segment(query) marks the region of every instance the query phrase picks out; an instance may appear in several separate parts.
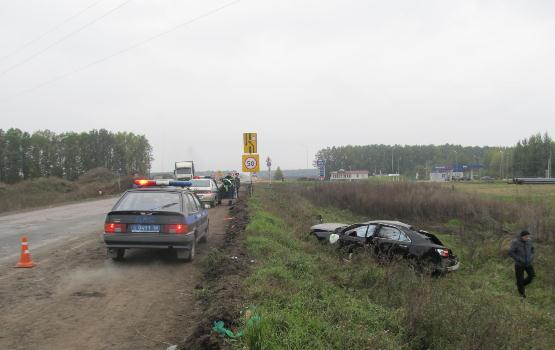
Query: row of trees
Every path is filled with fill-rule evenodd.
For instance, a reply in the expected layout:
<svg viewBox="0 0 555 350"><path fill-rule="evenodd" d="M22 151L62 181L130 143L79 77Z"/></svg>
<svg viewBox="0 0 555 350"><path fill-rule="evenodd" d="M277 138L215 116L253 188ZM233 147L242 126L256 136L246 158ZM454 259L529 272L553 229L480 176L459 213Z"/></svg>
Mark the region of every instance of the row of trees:
<svg viewBox="0 0 555 350"><path fill-rule="evenodd" d="M546 170L552 161L553 157L555 154L555 143L551 137L547 134L537 134L518 142L512 150L512 158L514 173L518 176L545 177L546 173ZM549 176L553 176L553 174L548 174Z"/></svg>
<svg viewBox="0 0 555 350"><path fill-rule="evenodd" d="M350 170L367 170L371 173L377 174L398 173L413 178L417 172L422 177L427 176L434 166L464 164L484 165L482 174L497 177L544 176L551 155L555 155L555 142L546 134L537 134L518 142L515 147L467 147L449 144L443 145L377 145L330 147L320 150L316 156L325 160L327 173L341 169Z"/></svg>
<svg viewBox="0 0 555 350"><path fill-rule="evenodd" d="M51 176L63 177L69 180L74 180L88 170L99 167L104 167L121 174L145 173L149 171L152 158L152 149L145 136L126 132L113 133L103 129L80 133L70 132L57 134L48 130L37 131L31 134L12 127L6 131L0 129L0 182L13 183L26 179Z"/></svg>

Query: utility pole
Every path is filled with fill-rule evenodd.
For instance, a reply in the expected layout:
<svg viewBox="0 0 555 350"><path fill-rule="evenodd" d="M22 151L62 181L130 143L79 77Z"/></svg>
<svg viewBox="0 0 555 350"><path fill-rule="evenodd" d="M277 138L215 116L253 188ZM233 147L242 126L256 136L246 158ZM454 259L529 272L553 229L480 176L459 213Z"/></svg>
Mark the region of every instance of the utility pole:
<svg viewBox="0 0 555 350"><path fill-rule="evenodd" d="M306 161L306 169L309 169L309 146L305 144L301 144L299 145L305 149Z"/></svg>
<svg viewBox="0 0 555 350"><path fill-rule="evenodd" d="M499 174L503 180L504 177L503 176L503 150L500 150L501 154L501 161L499 163Z"/></svg>
<svg viewBox="0 0 555 350"><path fill-rule="evenodd" d="M551 162L552 154L552 150L550 147L550 150L548 162L547 175L546 173L547 177L546 175L547 178L551 178Z"/></svg>
<svg viewBox="0 0 555 350"><path fill-rule="evenodd" d="M394 150L392 147L392 151L391 166L391 173L394 173L395 169L394 171Z"/></svg>

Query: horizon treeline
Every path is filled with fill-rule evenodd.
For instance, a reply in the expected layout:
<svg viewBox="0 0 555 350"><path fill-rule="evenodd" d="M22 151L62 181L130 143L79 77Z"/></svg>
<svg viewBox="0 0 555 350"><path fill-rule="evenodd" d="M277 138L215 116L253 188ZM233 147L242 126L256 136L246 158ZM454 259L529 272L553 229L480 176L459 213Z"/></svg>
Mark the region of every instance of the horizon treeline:
<svg viewBox="0 0 555 350"><path fill-rule="evenodd" d="M326 175L329 179L330 171L345 170L367 170L372 174L380 174L397 173L412 178L418 173L421 179L427 177L434 167L439 166L467 165L475 164L484 166L480 174L503 178L520 177L545 177L548 166L548 160L553 158L555 154L555 143L549 135L539 133L519 141L514 147L466 146L448 144L442 145L387 145L379 144L360 146L351 146L329 147L318 151L317 155L326 161Z"/></svg>
<svg viewBox="0 0 555 350"><path fill-rule="evenodd" d="M126 132L113 133L104 129L78 133L74 132L68 132L57 134L48 130L40 130L31 134L16 128L11 128L5 131L0 128L0 182L11 183L34 178L53 176L74 180L87 171L94 168L103 167L109 169L115 173L126 174L140 173L145 175L149 171L152 158L152 148L145 136Z"/></svg>

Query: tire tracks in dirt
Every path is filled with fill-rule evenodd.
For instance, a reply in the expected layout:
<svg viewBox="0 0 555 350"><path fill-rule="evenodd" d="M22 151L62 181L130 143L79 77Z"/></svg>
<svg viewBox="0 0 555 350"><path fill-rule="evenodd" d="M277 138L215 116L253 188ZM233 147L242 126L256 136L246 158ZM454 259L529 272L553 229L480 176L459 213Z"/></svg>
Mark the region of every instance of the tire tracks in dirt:
<svg viewBox="0 0 555 350"><path fill-rule="evenodd" d="M0 269L0 349L95 349L166 349L169 345L183 343L192 333L203 314L195 296L195 287L204 280L201 258L213 247L219 247L224 243L226 218L230 207L220 206L210 210L210 231L207 244L200 244L197 259L192 263L183 263L177 260L167 251L131 250L124 261L116 263L106 257L105 250L99 233L92 233L44 246L31 252L38 266L32 269L15 269L11 267L12 261L4 262Z"/></svg>

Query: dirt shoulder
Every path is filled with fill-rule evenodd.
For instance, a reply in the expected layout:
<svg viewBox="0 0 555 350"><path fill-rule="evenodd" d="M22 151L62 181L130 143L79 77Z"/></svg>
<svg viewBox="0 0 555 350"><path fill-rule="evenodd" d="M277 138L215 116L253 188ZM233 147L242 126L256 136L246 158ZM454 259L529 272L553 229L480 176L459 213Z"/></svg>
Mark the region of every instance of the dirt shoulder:
<svg viewBox="0 0 555 350"><path fill-rule="evenodd" d="M219 247L224 243L226 219L230 208L226 206L221 206L210 210L210 232L207 244L201 244L197 258L193 263L184 263L177 261L164 251L132 251L123 263L115 263L106 258L105 251L99 233L87 234L60 243L50 244L32 251L32 257L40 265L32 269L17 269L4 265L0 270L0 349L166 349L169 345L183 343L193 332L203 312L198 302L196 287L204 280L202 259L211 248Z"/></svg>
<svg viewBox="0 0 555 350"><path fill-rule="evenodd" d="M244 295L243 287L244 279L249 275L251 267L254 262L247 254L244 245L244 231L249 222L247 207L247 198L243 198L230 209L225 235L225 244L218 249L214 249L204 258L203 271L203 284L196 287L204 291L202 297L198 299L195 307L203 313L193 332L179 345L183 349L214 350L231 348L229 340L223 338L212 331L213 321L224 321L226 326L236 332L240 326L238 322L241 318L241 311L244 307Z"/></svg>

